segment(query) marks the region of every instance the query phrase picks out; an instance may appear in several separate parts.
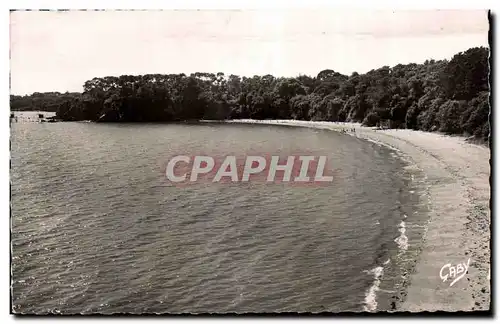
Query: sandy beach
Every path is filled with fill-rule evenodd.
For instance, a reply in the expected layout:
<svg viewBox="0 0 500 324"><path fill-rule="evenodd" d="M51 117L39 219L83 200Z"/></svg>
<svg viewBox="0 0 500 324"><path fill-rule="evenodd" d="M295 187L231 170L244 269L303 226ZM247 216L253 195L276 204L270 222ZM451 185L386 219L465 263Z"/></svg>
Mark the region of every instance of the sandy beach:
<svg viewBox="0 0 500 324"><path fill-rule="evenodd" d="M316 122L289 120L235 120L228 123L252 123L320 128L338 131L355 129L347 134L369 140L398 150L422 170L425 174L430 205L430 214L426 233L423 238L422 249L410 278L406 298L397 310L414 312L421 311L457 311L488 310L490 306L490 179L490 150L484 146L467 143L463 137L453 137L440 134L409 130L379 130L354 123ZM440 273L443 266L449 264L458 270L458 264L466 264L470 259L468 270L462 278L452 285L453 279L441 280ZM447 266L442 273L449 273Z"/></svg>

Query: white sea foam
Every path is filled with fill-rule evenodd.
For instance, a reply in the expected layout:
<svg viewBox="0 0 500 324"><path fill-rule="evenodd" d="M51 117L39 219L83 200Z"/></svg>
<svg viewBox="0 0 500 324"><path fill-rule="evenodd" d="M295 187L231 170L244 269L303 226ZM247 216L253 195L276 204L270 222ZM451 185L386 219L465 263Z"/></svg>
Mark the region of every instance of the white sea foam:
<svg viewBox="0 0 500 324"><path fill-rule="evenodd" d="M400 235L395 239L395 241L400 249L401 250L406 251L408 248L408 238L405 233L406 233L406 225L404 221L401 221L399 228Z"/></svg>
<svg viewBox="0 0 500 324"><path fill-rule="evenodd" d="M377 307L378 304L376 299L376 295L380 288L379 287L381 282L380 280L382 276L384 271L383 267L380 266L366 272L374 275L374 281L373 283L367 291L365 295L365 301L364 310L367 311L375 311Z"/></svg>

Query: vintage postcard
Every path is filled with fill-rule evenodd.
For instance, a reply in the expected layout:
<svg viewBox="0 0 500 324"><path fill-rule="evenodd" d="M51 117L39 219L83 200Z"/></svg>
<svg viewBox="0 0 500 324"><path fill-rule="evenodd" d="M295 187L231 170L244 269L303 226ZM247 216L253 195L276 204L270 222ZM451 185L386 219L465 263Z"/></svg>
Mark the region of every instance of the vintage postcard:
<svg viewBox="0 0 500 324"><path fill-rule="evenodd" d="M11 313L16 315L77 314L320 314L445 311L490 312L490 209L491 107L489 34L491 13L487 10L326 10L265 9L259 10L14 10L10 12L10 95Z"/></svg>

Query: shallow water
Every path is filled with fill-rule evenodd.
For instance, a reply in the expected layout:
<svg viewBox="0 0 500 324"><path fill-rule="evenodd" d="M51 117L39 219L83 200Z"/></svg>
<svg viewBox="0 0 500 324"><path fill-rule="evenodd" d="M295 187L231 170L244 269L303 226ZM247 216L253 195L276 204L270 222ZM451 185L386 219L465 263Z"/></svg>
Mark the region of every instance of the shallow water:
<svg viewBox="0 0 500 324"><path fill-rule="evenodd" d="M404 289L405 274L414 262L422 232L423 212L419 196L421 185L415 172L394 151L354 137L322 130L259 125L220 125L53 123L18 122L11 124L11 186L13 310L17 312L34 313L197 312L296 312L386 310ZM283 184L249 183L203 183L186 186L173 186L165 180L165 164L171 155L194 155L202 152L213 155L245 155L250 152L283 156L305 152L328 156L330 168L335 169L334 181L328 186L294 186Z"/></svg>

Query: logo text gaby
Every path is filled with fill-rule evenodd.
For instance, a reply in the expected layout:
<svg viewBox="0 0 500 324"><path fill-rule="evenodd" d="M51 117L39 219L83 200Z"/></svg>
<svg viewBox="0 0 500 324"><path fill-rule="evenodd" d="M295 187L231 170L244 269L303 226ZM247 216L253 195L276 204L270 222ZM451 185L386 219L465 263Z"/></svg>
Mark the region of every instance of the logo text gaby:
<svg viewBox="0 0 500 324"><path fill-rule="evenodd" d="M440 277L445 283L449 278L451 279L455 279L450 283L450 287L452 286L462 278L464 277L468 270L470 262L470 257L467 262L468 263L460 263L455 266L452 266L452 264L446 264L441 268L440 273Z"/></svg>

